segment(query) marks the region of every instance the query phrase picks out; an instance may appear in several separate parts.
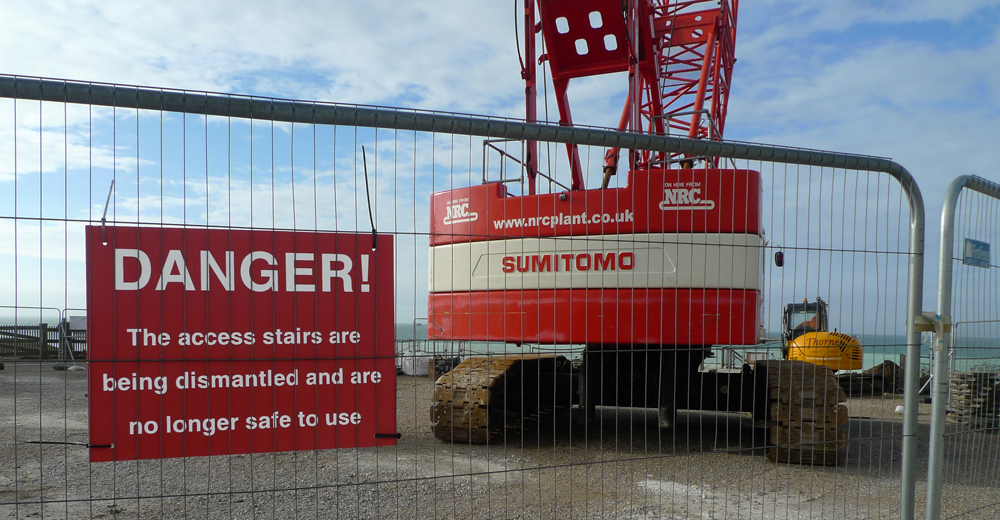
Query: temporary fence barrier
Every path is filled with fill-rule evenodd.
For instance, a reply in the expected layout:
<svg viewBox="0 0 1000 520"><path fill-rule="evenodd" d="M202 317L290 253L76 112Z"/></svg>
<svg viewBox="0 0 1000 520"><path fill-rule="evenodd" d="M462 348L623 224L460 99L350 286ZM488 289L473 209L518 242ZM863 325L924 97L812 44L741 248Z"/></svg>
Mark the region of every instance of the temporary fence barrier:
<svg viewBox="0 0 1000 520"><path fill-rule="evenodd" d="M947 189L942 210L937 309L933 316L928 316L928 327L935 333L934 358L930 396L933 408L929 458L926 518L995 516L1000 503L1000 498L988 490L996 486L999 477L996 453L1000 436L1000 347L1000 310L997 299L996 263L992 260L990 244L1000 242L1000 227L996 226L1000 200L1000 186L985 179L973 176L962 176L955 179Z"/></svg>
<svg viewBox="0 0 1000 520"><path fill-rule="evenodd" d="M13 419L0 438L0 457L14 463L0 506L17 515L343 517L542 516L914 516L915 490L923 458L918 441L921 337L914 320L921 315L924 233L923 199L910 173L888 159L742 143L705 141L432 112L5 76L0 78L0 183L0 227L11 248L1 257L11 276L3 293L18 322L43 321L37 307L87 308L88 373L52 372L40 361L11 363L0 376L1 413ZM780 376L789 347L781 328L820 303L836 341L861 343L861 370L806 382ZM569 170L560 150L577 144L589 185L599 185L605 148L664 152L663 173L617 175L606 192L568 193L562 184ZM405 365L427 357L427 371L439 375L478 355L477 384L406 375ZM461 422L480 413L458 393L478 389L508 391L484 413L484 425ZM526 196L525 141L539 142L540 194ZM832 435L816 445L830 466L808 464L814 441L828 423ZM712 156L725 160L724 170L679 169L677 163L704 165ZM520 364L522 385L502 381ZM554 403L553 409L529 410L531 401ZM548 213L525 214L544 199ZM475 444L484 431L494 443Z"/></svg>

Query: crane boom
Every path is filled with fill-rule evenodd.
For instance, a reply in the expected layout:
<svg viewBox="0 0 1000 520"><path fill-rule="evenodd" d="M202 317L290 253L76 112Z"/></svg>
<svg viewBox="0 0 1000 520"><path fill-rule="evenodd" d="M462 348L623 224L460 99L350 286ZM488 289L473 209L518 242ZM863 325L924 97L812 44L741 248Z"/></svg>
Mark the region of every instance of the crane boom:
<svg viewBox="0 0 1000 520"><path fill-rule="evenodd" d="M535 35L541 33L545 49L536 63L549 63L560 125L571 126L573 122L567 87L572 79L623 72L628 72L629 87L618 126L619 130L663 135L675 132L688 138L722 140L734 58L738 0L589 0L582 9L578 0L525 0L525 38L528 54L522 73L526 83L526 120L537 121L537 77L535 73ZM683 161L689 165L695 158L668 157L662 153L641 152L630 154L630 168L664 166ZM577 146L568 143L567 150L572 177L571 190L581 190L585 187ZM529 194L534 194L534 177L537 170L535 143L529 143ZM606 154L604 167L606 176L617 172L619 150L611 149ZM714 166L715 158L706 158L710 166Z"/></svg>

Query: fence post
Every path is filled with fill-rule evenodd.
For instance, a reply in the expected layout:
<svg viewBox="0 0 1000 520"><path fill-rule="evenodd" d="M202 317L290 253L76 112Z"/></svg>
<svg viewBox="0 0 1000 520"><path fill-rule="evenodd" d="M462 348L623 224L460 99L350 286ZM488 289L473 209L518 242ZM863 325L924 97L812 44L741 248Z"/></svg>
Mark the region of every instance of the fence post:
<svg viewBox="0 0 1000 520"><path fill-rule="evenodd" d="M41 323L38 328L39 332L38 349L39 360L49 359L48 328L47 323Z"/></svg>

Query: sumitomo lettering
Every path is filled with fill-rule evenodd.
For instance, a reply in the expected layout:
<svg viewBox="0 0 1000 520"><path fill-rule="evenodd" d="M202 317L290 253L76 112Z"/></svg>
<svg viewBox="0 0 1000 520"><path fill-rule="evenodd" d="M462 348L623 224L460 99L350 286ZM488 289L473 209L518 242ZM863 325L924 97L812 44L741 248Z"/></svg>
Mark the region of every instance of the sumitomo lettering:
<svg viewBox="0 0 1000 520"><path fill-rule="evenodd" d="M501 261L503 273L522 272L554 272L632 270L635 263L634 252L599 252L597 253L568 253L538 254L511 256L504 256Z"/></svg>
<svg viewBox="0 0 1000 520"><path fill-rule="evenodd" d="M266 251L253 251L238 259L233 251L226 251L217 256L209 251L190 252L197 260L191 263L182 250L168 250L161 265L154 266L147 253L140 249L116 248L114 256L115 291L137 291L146 287L155 279L154 289L158 291L166 290L176 285L187 291L207 291L212 288L234 291L238 283L255 292L273 291L296 292L332 292L335 288L344 292L354 292L352 272L356 261L350 256L332 253L317 254L291 251L277 257ZM366 289L369 255L361 254L360 258L362 269L362 290Z"/></svg>

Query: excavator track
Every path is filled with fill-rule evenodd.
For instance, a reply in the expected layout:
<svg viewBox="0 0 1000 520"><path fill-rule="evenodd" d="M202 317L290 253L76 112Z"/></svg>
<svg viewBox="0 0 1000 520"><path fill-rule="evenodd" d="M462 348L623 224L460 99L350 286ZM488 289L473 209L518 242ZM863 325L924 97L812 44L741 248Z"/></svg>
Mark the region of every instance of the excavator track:
<svg viewBox="0 0 1000 520"><path fill-rule="evenodd" d="M572 383L568 381L561 385L556 385L557 375L572 376L572 368L563 356L540 354L516 355L465 358L459 365L436 380L430 414L434 436L443 441L482 444L494 443L504 439L507 433L516 433L525 418L540 419L550 414L556 405L572 404L571 392L561 391L562 399L553 399L557 387L562 386L566 390L572 390Z"/></svg>

